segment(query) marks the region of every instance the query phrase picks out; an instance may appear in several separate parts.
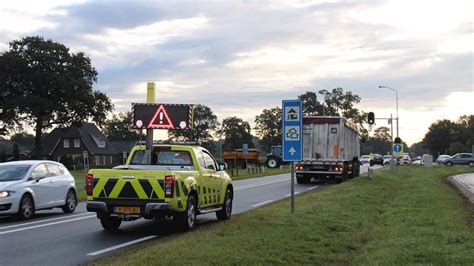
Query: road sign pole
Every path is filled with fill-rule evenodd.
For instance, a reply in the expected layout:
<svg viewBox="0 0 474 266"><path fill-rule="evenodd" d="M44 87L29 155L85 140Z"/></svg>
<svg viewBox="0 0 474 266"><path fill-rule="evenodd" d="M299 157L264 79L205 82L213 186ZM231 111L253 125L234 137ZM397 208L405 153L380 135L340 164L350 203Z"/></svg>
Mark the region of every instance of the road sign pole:
<svg viewBox="0 0 474 266"><path fill-rule="evenodd" d="M294 162L291 162L291 211L292 215L294 213L295 205L295 201L294 184L294 177L295 175Z"/></svg>
<svg viewBox="0 0 474 266"><path fill-rule="evenodd" d="M302 146L303 142L302 129L303 125L302 106L302 102L299 100L283 100L282 105L282 153L282 157L283 161L290 162L291 166L291 214L294 214L295 202L294 184L295 174L295 169L294 162L302 161Z"/></svg>
<svg viewBox="0 0 474 266"><path fill-rule="evenodd" d="M151 165L151 156L153 145L153 129L147 129L146 132L146 149L147 165ZM147 103L153 103L155 102L155 98L156 92L155 94L156 87L154 82L148 82L147 85Z"/></svg>

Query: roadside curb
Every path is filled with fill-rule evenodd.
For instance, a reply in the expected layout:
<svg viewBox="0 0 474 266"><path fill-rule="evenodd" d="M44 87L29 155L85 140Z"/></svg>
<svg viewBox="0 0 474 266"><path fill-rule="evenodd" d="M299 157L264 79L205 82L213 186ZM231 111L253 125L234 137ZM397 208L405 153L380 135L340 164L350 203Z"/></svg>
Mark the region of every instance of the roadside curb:
<svg viewBox="0 0 474 266"><path fill-rule="evenodd" d="M474 190L470 190L472 189L467 183L462 180L462 177L468 175L474 175L473 173L469 173L471 174L462 174L448 177L448 181L452 184L469 200L471 204L474 204Z"/></svg>

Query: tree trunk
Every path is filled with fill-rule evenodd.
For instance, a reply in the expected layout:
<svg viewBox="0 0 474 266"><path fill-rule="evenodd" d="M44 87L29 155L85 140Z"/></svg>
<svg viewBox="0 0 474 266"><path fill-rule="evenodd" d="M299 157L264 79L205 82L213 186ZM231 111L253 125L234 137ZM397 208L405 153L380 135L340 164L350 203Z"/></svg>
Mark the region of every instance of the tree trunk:
<svg viewBox="0 0 474 266"><path fill-rule="evenodd" d="M42 115L38 115L36 120L35 133L35 150L34 159L41 160L42 148L41 137L42 137L43 117Z"/></svg>

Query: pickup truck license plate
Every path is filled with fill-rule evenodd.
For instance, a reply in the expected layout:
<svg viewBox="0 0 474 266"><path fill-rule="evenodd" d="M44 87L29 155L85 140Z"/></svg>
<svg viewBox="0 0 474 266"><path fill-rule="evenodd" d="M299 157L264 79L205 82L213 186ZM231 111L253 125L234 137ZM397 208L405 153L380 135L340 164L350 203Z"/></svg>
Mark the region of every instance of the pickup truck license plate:
<svg viewBox="0 0 474 266"><path fill-rule="evenodd" d="M140 207L115 207L114 210L115 213L132 214L140 214Z"/></svg>

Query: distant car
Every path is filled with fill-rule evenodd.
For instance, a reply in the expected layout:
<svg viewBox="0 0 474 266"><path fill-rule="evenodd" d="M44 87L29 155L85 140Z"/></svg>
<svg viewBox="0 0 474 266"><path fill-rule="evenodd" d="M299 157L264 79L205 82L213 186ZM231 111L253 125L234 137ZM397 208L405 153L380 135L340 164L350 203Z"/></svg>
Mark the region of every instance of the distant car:
<svg viewBox="0 0 474 266"><path fill-rule="evenodd" d="M452 158L450 157L452 156L448 155L442 154L444 155L439 155L437 159L436 158L436 162L439 164L442 164L444 161L445 160L449 158Z"/></svg>
<svg viewBox="0 0 474 266"><path fill-rule="evenodd" d="M20 161L0 163L0 216L9 215L16 215L22 219L31 219L36 210L47 209L58 207L62 208L63 212L70 213L75 210L77 203L75 180L68 170L61 164L53 161L37 160L30 160L28 161Z"/></svg>
<svg viewBox="0 0 474 266"><path fill-rule="evenodd" d="M390 161L392 157L391 155L384 155L383 158L383 165L385 165L385 166L390 164Z"/></svg>
<svg viewBox="0 0 474 266"><path fill-rule="evenodd" d="M369 155L362 155L360 160L361 164L364 164L369 163L369 159L370 159Z"/></svg>
<svg viewBox="0 0 474 266"><path fill-rule="evenodd" d="M459 153L457 154L456 154L450 158L445 159L443 162L445 165L450 166L458 164L459 165L468 165L472 167L474 167L474 158L472 154L470 153Z"/></svg>
<svg viewBox="0 0 474 266"><path fill-rule="evenodd" d="M371 161L370 159L370 166L377 164L382 165L383 165L383 156L379 154L373 154L373 157Z"/></svg>
<svg viewBox="0 0 474 266"><path fill-rule="evenodd" d="M406 155L404 155L402 160L403 164L410 164L411 162L411 160L409 156L405 154Z"/></svg>

